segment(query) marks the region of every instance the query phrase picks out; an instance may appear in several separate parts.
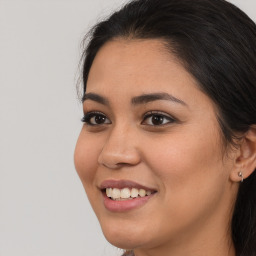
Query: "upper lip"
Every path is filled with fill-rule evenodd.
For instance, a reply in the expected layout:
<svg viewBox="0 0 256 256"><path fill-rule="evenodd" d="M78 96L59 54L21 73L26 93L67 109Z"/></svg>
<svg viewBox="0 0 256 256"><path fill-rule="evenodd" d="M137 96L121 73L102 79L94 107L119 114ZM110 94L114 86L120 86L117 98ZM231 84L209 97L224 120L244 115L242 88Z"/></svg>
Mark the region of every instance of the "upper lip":
<svg viewBox="0 0 256 256"><path fill-rule="evenodd" d="M112 180L108 179L110 180L104 180L100 185L100 189L103 190L107 188L116 188L120 189L127 188L132 188L143 189L147 191L156 191L156 189L148 187L145 186L133 181L129 180Z"/></svg>

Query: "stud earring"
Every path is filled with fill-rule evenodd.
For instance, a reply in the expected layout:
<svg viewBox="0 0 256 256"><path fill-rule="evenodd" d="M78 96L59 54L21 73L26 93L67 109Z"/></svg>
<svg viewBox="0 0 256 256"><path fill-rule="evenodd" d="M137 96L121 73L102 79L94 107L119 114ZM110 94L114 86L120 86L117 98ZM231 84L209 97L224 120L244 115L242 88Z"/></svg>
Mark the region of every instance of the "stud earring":
<svg viewBox="0 0 256 256"><path fill-rule="evenodd" d="M238 175L241 179L241 182L243 182L244 178L243 177L243 173L240 171L238 174Z"/></svg>

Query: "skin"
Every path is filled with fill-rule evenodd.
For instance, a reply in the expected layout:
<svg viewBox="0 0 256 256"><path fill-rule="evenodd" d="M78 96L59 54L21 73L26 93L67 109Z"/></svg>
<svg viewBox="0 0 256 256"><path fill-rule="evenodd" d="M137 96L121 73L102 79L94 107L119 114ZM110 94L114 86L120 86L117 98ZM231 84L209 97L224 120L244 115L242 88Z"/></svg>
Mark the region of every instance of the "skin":
<svg viewBox="0 0 256 256"><path fill-rule="evenodd" d="M92 126L85 122L79 137L75 152L75 166L93 208L98 218L104 234L109 242L120 248L134 249L136 256L157 256L161 255L190 256L212 255L235 256L234 247L231 240L230 222L240 179L237 175L237 151L233 150L227 153L223 148L222 136L216 116L216 107L209 97L200 90L196 81L184 68L177 59L164 48L160 40L132 40L118 39L105 44L97 54L89 74L86 93L95 93L105 98L110 105L103 104L90 99L83 101L83 112L98 111L106 116L105 123ZM129 211L116 213L108 211L104 206L99 186L105 179L128 179L158 191L144 206ZM148 93L167 93L181 100L184 104L170 100L163 99L140 104L131 104L132 98ZM152 117L144 118L151 111L159 111L164 117L164 124L152 125ZM89 121L94 122L93 116Z"/></svg>

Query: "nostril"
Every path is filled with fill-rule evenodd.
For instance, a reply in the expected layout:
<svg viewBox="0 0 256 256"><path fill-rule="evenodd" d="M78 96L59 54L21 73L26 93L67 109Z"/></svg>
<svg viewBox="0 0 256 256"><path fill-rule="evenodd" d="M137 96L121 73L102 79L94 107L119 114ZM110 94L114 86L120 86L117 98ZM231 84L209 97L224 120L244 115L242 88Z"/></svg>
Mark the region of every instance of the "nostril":
<svg viewBox="0 0 256 256"><path fill-rule="evenodd" d="M124 166L132 166L136 165L141 162L139 161L141 160L140 155L137 149L126 141L121 143L116 143L110 140L104 145L104 146L98 157L98 163L110 169L116 169L120 168Z"/></svg>
<svg viewBox="0 0 256 256"><path fill-rule="evenodd" d="M117 164L103 163L102 165L107 168L112 169L118 169L123 166L121 164L120 166L117 162Z"/></svg>

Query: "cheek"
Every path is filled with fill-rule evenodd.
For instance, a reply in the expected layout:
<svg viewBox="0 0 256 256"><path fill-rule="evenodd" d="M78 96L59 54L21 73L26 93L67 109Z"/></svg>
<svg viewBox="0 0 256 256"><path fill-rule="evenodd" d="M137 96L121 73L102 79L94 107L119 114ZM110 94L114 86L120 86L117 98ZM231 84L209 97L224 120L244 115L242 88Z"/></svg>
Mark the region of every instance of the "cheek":
<svg viewBox="0 0 256 256"><path fill-rule="evenodd" d="M93 187L94 183L93 183L96 172L98 160L98 156L100 151L100 147L96 139L90 136L86 136L86 133L82 130L79 136L76 146L74 156L75 167L78 174L80 178L87 193L88 195L90 192L90 188Z"/></svg>
<svg viewBox="0 0 256 256"><path fill-rule="evenodd" d="M163 200L162 209L162 213L168 218L171 214L173 219L180 220L185 224L185 220L188 219L188 212L190 212L190 217L196 219L204 214L206 215L214 208L222 196L228 176L223 164L221 150L221 146L219 142L219 137L214 132L198 136L187 136L186 138L182 132L180 134L176 133L172 136L171 134L165 137L162 141L159 139L153 142L154 147L147 151L148 156L147 159L151 159L148 164L160 183Z"/></svg>
<svg viewBox="0 0 256 256"><path fill-rule="evenodd" d="M161 178L170 176L173 180L173 183L180 182L188 180L188 177L194 177L198 179L201 177L205 177L211 175L216 175L222 166L223 165L222 158L222 154L219 135L216 134L215 131L205 133L201 135L196 132L191 132L187 134L181 131L171 134L167 134L145 143L146 138L144 139L145 151L148 156L146 157L149 161L148 165L151 165L151 169ZM150 148L149 144L154 145Z"/></svg>

